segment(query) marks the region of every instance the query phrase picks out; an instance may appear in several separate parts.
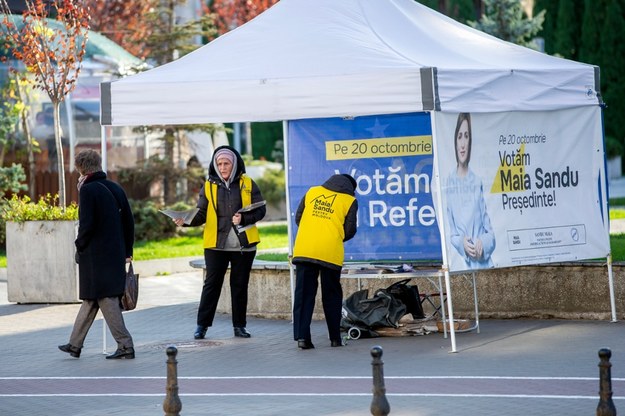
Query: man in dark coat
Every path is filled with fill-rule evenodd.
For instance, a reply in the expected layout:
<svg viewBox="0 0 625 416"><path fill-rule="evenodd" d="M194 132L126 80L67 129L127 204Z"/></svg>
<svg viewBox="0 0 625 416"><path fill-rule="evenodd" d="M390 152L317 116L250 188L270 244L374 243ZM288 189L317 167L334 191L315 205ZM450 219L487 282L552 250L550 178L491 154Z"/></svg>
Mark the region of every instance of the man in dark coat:
<svg viewBox="0 0 625 416"><path fill-rule="evenodd" d="M126 263L132 260L134 237L134 223L131 210L125 193L119 185L106 179L106 174L102 171L100 154L93 150L84 150L77 154L75 161L76 168L81 175L78 182L79 196L79 226L76 241L76 260L79 265L79 298L83 301L75 321L69 343L58 347L77 359L80 355L84 340L96 316L98 310L102 310L103 315L118 345L117 350L106 359L131 359L135 357L133 341L124 323L120 303L120 299L125 289Z"/></svg>

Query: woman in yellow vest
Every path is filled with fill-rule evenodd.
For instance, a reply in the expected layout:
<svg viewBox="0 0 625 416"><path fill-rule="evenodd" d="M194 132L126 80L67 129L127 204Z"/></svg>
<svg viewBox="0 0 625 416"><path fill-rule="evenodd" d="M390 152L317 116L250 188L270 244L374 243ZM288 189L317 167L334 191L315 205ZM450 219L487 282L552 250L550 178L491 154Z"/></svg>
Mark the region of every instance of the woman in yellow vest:
<svg viewBox="0 0 625 416"><path fill-rule="evenodd" d="M261 192L255 182L245 174L244 162L240 155L233 147L221 146L215 150L209 170L209 176L200 193L197 205L199 211L188 226L195 226L205 224L203 240L206 274L197 315L197 325L194 335L194 339L204 339L208 327L212 326L225 275L230 264L230 282L232 309L232 320L235 337L249 338L251 334L246 329L246 319L249 277L256 250L256 245L260 242L258 230L255 224L265 216L266 210ZM240 210L258 202L259 207L241 212ZM184 225L182 220L174 220L179 227Z"/></svg>
<svg viewBox="0 0 625 416"><path fill-rule="evenodd" d="M314 348L311 338L310 328L318 285L318 277L321 276L322 302L332 348L343 345L340 333L340 325L343 294L340 279L344 257L343 243L349 240L356 234L358 205L355 195L357 183L350 175L344 174L332 175L322 186L315 186L310 188L300 202L295 217L298 228L292 261L296 266L296 285L294 297L294 338L302 350Z"/></svg>

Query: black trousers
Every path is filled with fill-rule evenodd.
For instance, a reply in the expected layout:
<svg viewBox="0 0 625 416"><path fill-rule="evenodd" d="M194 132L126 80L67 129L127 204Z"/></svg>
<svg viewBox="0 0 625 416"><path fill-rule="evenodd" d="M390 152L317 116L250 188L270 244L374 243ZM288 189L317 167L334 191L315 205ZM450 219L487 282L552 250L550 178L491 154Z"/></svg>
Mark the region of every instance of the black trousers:
<svg viewBox="0 0 625 416"><path fill-rule="evenodd" d="M197 318L197 325L208 327L212 326L225 276L229 263L231 268L230 275L230 284L232 308L232 319L233 327L245 327L248 297L248 286L251 268L257 251L221 251L205 249L204 253L206 269L206 278L203 285Z"/></svg>
<svg viewBox="0 0 625 416"><path fill-rule="evenodd" d="M302 339L311 340L310 326L312 319L318 285L318 276L321 276L322 303L330 340L341 341L340 327L343 293L340 281L341 270L335 270L313 263L297 263L296 268L296 285L294 297L293 324L294 340Z"/></svg>

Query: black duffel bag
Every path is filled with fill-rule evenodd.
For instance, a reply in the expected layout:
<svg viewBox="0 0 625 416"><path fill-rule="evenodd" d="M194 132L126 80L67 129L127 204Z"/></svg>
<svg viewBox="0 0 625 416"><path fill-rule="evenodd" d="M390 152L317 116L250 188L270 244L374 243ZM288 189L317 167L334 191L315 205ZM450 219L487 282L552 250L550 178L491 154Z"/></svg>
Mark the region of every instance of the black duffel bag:
<svg viewBox="0 0 625 416"><path fill-rule="evenodd" d="M351 294L343 303L343 317L341 325L344 329L355 326L366 329L373 329L381 327L391 327L395 328L399 327L399 320L405 315L406 311L405 305L399 300L382 289L377 291L372 298L368 298L368 290L364 289Z"/></svg>
<svg viewBox="0 0 625 416"><path fill-rule="evenodd" d="M404 280L394 283L385 289L385 291L403 303L406 307L406 312L412 314L413 319L421 319L425 318L424 312L422 306L419 291L417 285L408 285L411 279L404 279Z"/></svg>

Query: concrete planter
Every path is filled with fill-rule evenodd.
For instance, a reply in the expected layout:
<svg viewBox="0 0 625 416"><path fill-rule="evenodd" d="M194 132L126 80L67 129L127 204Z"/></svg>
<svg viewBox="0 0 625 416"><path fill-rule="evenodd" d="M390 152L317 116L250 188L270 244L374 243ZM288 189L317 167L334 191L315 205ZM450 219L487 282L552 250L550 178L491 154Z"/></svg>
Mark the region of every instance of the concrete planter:
<svg viewBox="0 0 625 416"><path fill-rule="evenodd" d="M78 267L74 260L75 247L74 243L77 233L78 221L28 221L23 223L11 222L6 223L7 282L8 300L12 302L23 303L68 303L79 302L78 295Z"/></svg>

